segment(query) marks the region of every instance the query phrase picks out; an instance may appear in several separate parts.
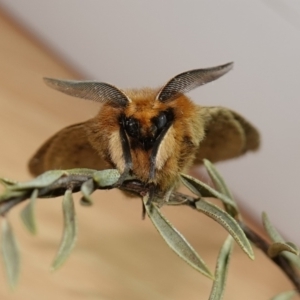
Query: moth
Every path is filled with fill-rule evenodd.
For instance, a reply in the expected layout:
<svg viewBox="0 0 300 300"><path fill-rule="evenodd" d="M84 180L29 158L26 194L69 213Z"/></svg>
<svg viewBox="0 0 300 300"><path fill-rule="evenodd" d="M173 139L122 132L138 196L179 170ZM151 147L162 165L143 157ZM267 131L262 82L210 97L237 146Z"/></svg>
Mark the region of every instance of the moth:
<svg viewBox="0 0 300 300"><path fill-rule="evenodd" d="M256 150L259 146L259 133L248 121L234 111L221 107L208 107L196 105L185 94L195 88L215 80L222 76L232 69L234 63L228 63L217 67L191 70L180 74L172 78L163 86L159 88L147 88L123 90L104 82L64 80L44 78L46 84L52 88L69 95L102 103L101 109L95 117L85 122L69 126L61 130L45 142L29 161L29 170L34 175L38 175L48 170L55 169L86 168L98 169L117 168L121 175L117 185L121 184L129 173L150 189L153 194L158 193L168 196L178 184L181 172L186 172L194 164L201 164L204 157L214 162L240 156L250 150Z"/></svg>

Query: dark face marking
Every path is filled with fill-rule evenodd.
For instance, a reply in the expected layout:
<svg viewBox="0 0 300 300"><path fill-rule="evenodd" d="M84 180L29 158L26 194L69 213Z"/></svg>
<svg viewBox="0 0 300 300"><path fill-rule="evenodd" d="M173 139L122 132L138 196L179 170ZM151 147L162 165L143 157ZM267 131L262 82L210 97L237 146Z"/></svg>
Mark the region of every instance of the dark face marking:
<svg viewBox="0 0 300 300"><path fill-rule="evenodd" d="M143 135L141 126L142 127L138 119L134 118L133 116L129 117L125 117L124 128L128 136L132 138L132 148L142 147L145 151L151 149L165 127L169 127L174 118L174 114L171 108L167 110L159 113L159 114L151 119L151 126L145 130L145 127Z"/></svg>
<svg viewBox="0 0 300 300"><path fill-rule="evenodd" d="M160 112L159 115L151 119L152 124L154 132L155 131L155 136L159 135L162 130L166 125L168 121L167 118L166 112L162 111L164 112Z"/></svg>
<svg viewBox="0 0 300 300"><path fill-rule="evenodd" d="M132 167L132 159L130 151L130 147L128 139L126 135L124 127L125 127L125 123L124 116L121 116L120 120L119 120L121 125L120 128L120 135L123 153L124 158L125 162L125 168L124 172L121 176L120 179L122 176L126 176L130 169L131 171Z"/></svg>
<svg viewBox="0 0 300 300"><path fill-rule="evenodd" d="M130 137L137 138L139 138L140 134L140 124L138 120L133 117L128 117L130 118L125 118L125 129L127 133Z"/></svg>

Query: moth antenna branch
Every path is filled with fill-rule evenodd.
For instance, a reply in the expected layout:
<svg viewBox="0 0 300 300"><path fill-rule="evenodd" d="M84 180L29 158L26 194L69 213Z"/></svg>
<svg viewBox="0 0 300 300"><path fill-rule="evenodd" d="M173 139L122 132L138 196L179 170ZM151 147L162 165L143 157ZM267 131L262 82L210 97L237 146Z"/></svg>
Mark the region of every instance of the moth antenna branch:
<svg viewBox="0 0 300 300"><path fill-rule="evenodd" d="M157 100L161 102L169 102L177 98L181 95L190 91L200 86L215 80L224 75L228 72L233 68L233 62L231 62L226 64L210 68L196 69L181 73L169 80L162 88L159 92L157 96Z"/></svg>
<svg viewBox="0 0 300 300"><path fill-rule="evenodd" d="M89 81L64 80L49 78L44 77L44 82L50 87L56 90L64 93L68 95L80 98L94 101L102 103L108 103L115 106L120 107L126 107L131 101L125 94L125 93L116 87L110 84L102 82Z"/></svg>

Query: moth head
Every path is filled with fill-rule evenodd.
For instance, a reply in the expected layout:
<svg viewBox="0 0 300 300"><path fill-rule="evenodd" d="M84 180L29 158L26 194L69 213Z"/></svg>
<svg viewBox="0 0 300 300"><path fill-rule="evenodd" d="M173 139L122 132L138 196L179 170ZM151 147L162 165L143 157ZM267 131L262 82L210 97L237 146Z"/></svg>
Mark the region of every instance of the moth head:
<svg viewBox="0 0 300 300"><path fill-rule="evenodd" d="M151 111L131 115L127 116L125 115L121 115L121 118L123 118L123 125L125 130L127 134L131 140L131 146L134 148L141 148L145 150L148 150L152 148L160 136L169 128L172 123L174 119L174 111L170 108L165 110L151 112ZM152 115L149 118L149 113Z"/></svg>
<svg viewBox="0 0 300 300"><path fill-rule="evenodd" d="M125 92L110 84L101 82L89 81L60 80L58 79L44 78L47 85L66 94L77 97L104 103L106 108L117 109L119 115L115 116L124 129L131 142L132 147L139 147L148 150L150 149L161 140L176 118L176 99L185 98L181 96L197 87L217 79L232 69L234 63L229 63L223 65L211 68L191 70L180 74L172 78L159 90L148 89L140 90L131 90ZM106 115L108 110L102 109L102 117Z"/></svg>
<svg viewBox="0 0 300 300"><path fill-rule="evenodd" d="M190 107L189 100L182 95L197 87L217 79L232 69L234 63L229 63L223 65L211 68L191 70L177 75L169 80L160 90L154 92L153 90L149 91L145 90L141 93L142 97L139 96L139 92L135 91L130 96L133 102L129 106L126 113L124 125L126 132L131 138L136 140L136 146L141 145L147 150L153 146L162 133L166 133L165 129L169 128L172 123L177 117L180 114L176 111L180 111L181 117L185 117L181 106ZM175 107L179 105L180 101L180 107Z"/></svg>

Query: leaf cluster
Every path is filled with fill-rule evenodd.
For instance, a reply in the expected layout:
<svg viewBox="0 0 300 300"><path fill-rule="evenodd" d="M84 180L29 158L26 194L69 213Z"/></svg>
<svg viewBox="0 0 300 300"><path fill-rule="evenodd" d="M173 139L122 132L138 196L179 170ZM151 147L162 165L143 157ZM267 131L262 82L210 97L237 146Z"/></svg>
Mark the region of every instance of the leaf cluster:
<svg viewBox="0 0 300 300"><path fill-rule="evenodd" d="M239 209L233 197L223 179L215 168L208 160L204 160L204 164L210 177L214 183L215 189L189 175L181 174L182 182L196 197L187 196L177 192L171 193L169 201L163 205L186 205L204 214L214 220L228 232L228 236L221 247L214 272L210 270L205 262L180 232L165 218L160 209L163 195L155 195L154 200L149 202L149 190L140 182L131 177L127 178L119 188L136 194L142 198L145 212L166 243L176 254L197 271L214 281L209 299L222 299L224 291L229 264L234 241L238 244L248 257L253 260L254 254L250 241L267 254L286 274L294 284L296 290L300 291L300 279L296 269L300 267L299 250L294 244L285 241L273 226L265 213L263 215L263 224L272 242L268 243L243 223ZM114 169L99 171L88 169L74 169L62 171L55 170L46 172L32 180L27 182L18 182L3 178L0 179L6 190L0 196L0 214L2 218L2 235L1 248L8 280L11 287L15 287L20 273L20 255L15 237L7 216L9 211L16 205L24 201L29 201L21 213L21 219L30 233L35 234L37 230L35 215L35 205L37 198L51 198L63 195L62 206L64 225L61 242L52 264L52 269L57 269L65 262L75 245L77 233L77 221L72 194L81 190L81 205L93 205L91 194L98 189L112 189L121 175ZM276 296L271 299L284 300L291 299L295 295L295 291L289 291ZM213 204L207 198L218 198L223 205L223 209Z"/></svg>

